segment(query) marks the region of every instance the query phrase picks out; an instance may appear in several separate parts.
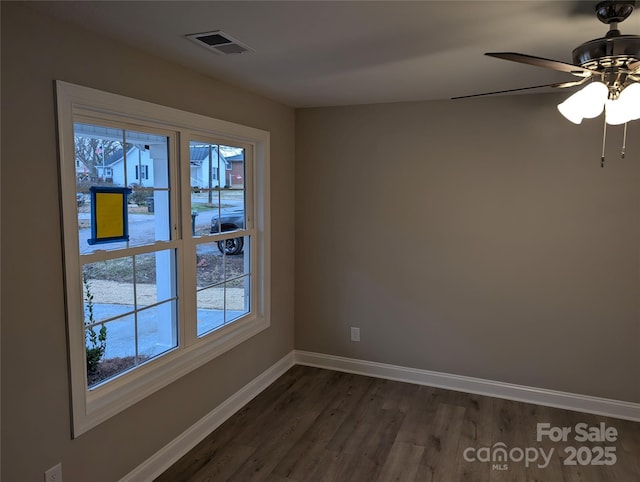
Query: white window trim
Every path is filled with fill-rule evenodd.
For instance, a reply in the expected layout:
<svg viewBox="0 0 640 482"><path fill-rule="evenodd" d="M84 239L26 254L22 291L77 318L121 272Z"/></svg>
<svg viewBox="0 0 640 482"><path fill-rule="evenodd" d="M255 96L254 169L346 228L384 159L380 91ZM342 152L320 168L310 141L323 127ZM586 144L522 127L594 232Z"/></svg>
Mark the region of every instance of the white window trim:
<svg viewBox="0 0 640 482"><path fill-rule="evenodd" d="M72 434L76 437L195 369L252 337L270 326L270 171L269 167L270 137L269 132L176 109L60 81L56 81L58 126L60 157L61 200L63 212L62 226L65 245L65 293L67 305L67 314L72 411L73 419ZM161 126L179 133L181 143L188 142L188 137L201 135L232 140L252 146L256 180L252 194L255 200L254 222L255 235L251 241L256 244L255 289L252 299L252 314L197 339L192 338L194 328L189 328L190 320L183 321L179 327L180 339L178 348L90 391L86 390L84 322L83 317L79 316L77 307L82 306L82 283L78 268L78 256L77 217L70 216L77 208L73 127L74 115L92 113L101 117L118 116L140 125ZM186 202L190 191L189 162L180 167L181 179L182 203ZM190 233L190 219L178 219L182 233ZM185 308L180 308L180 316L184 319ZM184 263L183 255L179 255L178 263Z"/></svg>

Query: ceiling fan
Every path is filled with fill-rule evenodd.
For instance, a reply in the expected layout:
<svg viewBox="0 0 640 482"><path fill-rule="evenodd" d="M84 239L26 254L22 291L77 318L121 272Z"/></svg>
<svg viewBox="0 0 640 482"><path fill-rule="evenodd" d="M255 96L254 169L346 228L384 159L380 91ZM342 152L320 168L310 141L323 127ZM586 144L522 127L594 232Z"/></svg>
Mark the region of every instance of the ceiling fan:
<svg viewBox="0 0 640 482"><path fill-rule="evenodd" d="M605 37L588 41L575 48L572 53L573 64L518 53L508 52L486 53L485 55L567 73L579 78L571 81L504 90L486 93L461 96L452 99L459 99L514 92L547 87L558 88L570 88L584 85L586 86L557 106L560 113L573 123L580 124L584 118L595 118L605 111L605 117L601 161L601 167L604 167L607 124L615 125L624 124L624 131L621 158L625 157L627 122L640 119L640 35L622 35L617 25L628 18L634 10L637 1L627 0L609 0L598 3L594 9L598 19L610 27Z"/></svg>

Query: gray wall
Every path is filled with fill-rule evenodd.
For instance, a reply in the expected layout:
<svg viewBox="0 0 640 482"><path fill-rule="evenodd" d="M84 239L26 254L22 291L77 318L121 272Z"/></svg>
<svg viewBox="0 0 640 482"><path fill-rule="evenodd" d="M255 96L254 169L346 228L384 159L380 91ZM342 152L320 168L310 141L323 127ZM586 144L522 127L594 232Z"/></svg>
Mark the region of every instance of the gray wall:
<svg viewBox="0 0 640 482"><path fill-rule="evenodd" d="M297 110L296 117L296 349L636 402L640 402L639 246L640 122L629 126L627 159L620 161L621 127L608 131L608 166L599 168L603 118L576 126L564 120L554 107L565 95L556 94ZM361 343L349 342L349 326L361 327ZM389 157L395 159L395 176L384 175Z"/></svg>
<svg viewBox="0 0 640 482"><path fill-rule="evenodd" d="M194 73L89 32L41 15L25 3L2 3L2 299L2 479L8 481L41 481L44 470L62 460L65 481L114 481L126 474L260 373L293 349L294 209L294 110ZM62 261L53 80L58 79L271 131L272 275L272 327L78 438L70 439L70 425Z"/></svg>

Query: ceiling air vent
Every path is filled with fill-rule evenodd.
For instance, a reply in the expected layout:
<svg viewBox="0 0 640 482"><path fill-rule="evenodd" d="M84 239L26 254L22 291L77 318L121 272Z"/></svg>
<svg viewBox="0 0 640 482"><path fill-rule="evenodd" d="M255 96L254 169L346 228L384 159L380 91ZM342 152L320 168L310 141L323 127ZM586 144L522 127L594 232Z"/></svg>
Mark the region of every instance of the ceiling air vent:
<svg viewBox="0 0 640 482"><path fill-rule="evenodd" d="M253 51L251 48L235 39L229 35L219 30L216 31L192 34L190 34L185 36L200 45L219 54L225 55L236 54Z"/></svg>

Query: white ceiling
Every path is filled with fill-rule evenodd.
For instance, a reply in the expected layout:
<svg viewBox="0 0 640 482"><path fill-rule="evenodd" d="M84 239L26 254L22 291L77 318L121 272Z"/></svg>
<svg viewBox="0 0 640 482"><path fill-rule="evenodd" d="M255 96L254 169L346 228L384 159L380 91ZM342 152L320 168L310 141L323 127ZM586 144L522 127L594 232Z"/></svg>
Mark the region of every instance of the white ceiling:
<svg viewBox="0 0 640 482"><path fill-rule="evenodd" d="M571 75L483 56L484 52L511 51L570 62L572 49L588 40L604 36L608 27L598 21L592 12L597 2L580 0L498 1L152 1L44 2L33 5L54 15L214 77L233 83L291 106L301 107L444 99L456 96L576 79ZM256 51L238 55L218 55L186 39L183 35L220 29ZM621 26L622 34L640 34L640 6Z"/></svg>

